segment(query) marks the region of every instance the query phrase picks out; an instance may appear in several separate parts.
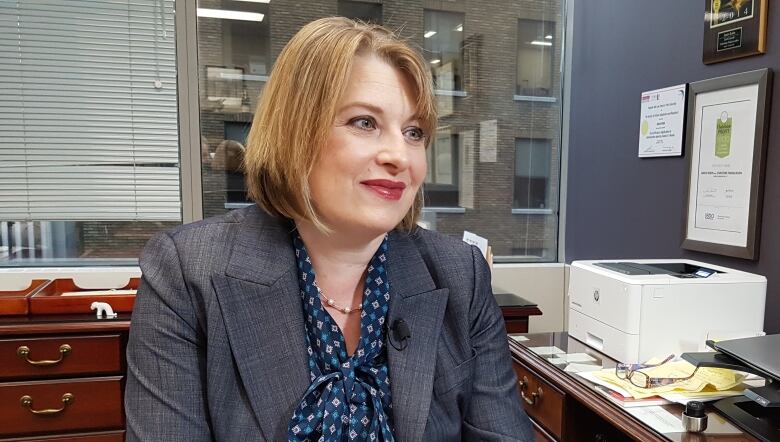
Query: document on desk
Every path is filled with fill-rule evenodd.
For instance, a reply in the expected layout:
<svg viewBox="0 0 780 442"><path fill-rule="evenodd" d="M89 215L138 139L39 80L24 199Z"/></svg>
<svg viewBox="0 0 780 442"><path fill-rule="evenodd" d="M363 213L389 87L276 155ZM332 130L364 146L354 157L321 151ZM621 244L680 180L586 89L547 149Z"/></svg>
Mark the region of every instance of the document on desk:
<svg viewBox="0 0 780 442"><path fill-rule="evenodd" d="M680 419L660 406L649 406L647 407L625 408L626 411L659 433L685 432Z"/></svg>
<svg viewBox="0 0 780 442"><path fill-rule="evenodd" d="M572 373L587 373L603 369L601 365L597 365L577 363L568 363L564 369L564 371ZM608 387L612 389L612 386Z"/></svg>
<svg viewBox="0 0 780 442"><path fill-rule="evenodd" d="M576 372L577 375L595 384L603 386L616 392L625 397L633 396L629 391L613 383L603 380L594 373L594 371L583 371L579 372Z"/></svg>
<svg viewBox="0 0 780 442"><path fill-rule="evenodd" d="M738 386L731 390L715 391L689 392L674 392L660 393L659 396L667 400L684 405L691 401L709 402L719 400L724 398L743 395L744 393L745 385L741 386Z"/></svg>
<svg viewBox="0 0 780 442"><path fill-rule="evenodd" d="M549 360L552 364L575 363L580 363L595 362L596 359L585 353L571 353L569 354L559 354Z"/></svg>
<svg viewBox="0 0 780 442"><path fill-rule="evenodd" d="M528 349L541 356L554 355L561 355L566 353L566 352L557 347L553 346L540 346L536 347L529 347Z"/></svg>
<svg viewBox="0 0 780 442"><path fill-rule="evenodd" d="M696 367L685 361L676 361L641 370L643 374L652 378L679 378L680 381L666 385L650 388L640 388L623 379L617 377L614 370L602 370L593 374L600 379L623 388L630 392L633 397L642 398L657 395L668 392L685 392L720 391L729 390L741 384L745 376L731 370L707 367L700 368L696 371L694 376L688 379Z"/></svg>

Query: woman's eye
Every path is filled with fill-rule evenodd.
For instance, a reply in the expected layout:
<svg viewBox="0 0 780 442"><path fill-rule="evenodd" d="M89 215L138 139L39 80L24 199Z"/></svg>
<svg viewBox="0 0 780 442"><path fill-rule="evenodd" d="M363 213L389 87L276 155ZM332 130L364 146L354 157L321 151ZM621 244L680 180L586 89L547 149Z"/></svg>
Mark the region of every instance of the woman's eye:
<svg viewBox="0 0 780 442"><path fill-rule="evenodd" d="M375 129L376 125L373 119L366 117L359 117L351 120L351 125L364 130L368 130Z"/></svg>
<svg viewBox="0 0 780 442"><path fill-rule="evenodd" d="M425 137L424 133L422 129L417 127L413 127L406 130L406 134L411 140L416 141L422 141Z"/></svg>

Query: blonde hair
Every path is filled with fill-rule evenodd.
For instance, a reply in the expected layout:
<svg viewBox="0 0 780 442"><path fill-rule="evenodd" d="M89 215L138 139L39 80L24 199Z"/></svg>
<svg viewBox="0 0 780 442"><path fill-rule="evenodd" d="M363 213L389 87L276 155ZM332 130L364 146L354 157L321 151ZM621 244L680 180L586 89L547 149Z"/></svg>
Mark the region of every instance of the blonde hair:
<svg viewBox="0 0 780 442"><path fill-rule="evenodd" d="M250 198L271 215L311 221L318 229L326 232L330 230L319 218L312 204L309 183L309 176L330 133L335 117L338 103L345 90L355 56L369 54L376 55L403 73L409 80L412 96L416 98L416 117L426 136L426 148L436 127L437 117L431 79L424 59L402 39L382 26L367 24L340 17L318 19L306 25L288 42L276 61L271 75L263 91L248 139L244 166ZM422 192L420 188L410 209L397 227L410 231L418 220L422 206Z"/></svg>

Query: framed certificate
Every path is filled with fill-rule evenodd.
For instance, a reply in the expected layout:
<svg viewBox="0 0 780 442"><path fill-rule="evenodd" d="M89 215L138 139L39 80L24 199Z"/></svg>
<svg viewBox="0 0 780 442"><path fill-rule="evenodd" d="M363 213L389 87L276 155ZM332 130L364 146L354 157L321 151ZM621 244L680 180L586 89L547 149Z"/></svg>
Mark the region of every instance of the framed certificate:
<svg viewBox="0 0 780 442"><path fill-rule="evenodd" d="M769 108L768 96L771 98L772 72L768 69L759 70L690 83L687 119L686 150L689 154L689 175L685 223L683 231L682 248L749 259L758 259Z"/></svg>
<svg viewBox="0 0 780 442"><path fill-rule="evenodd" d="M705 0L703 55L703 63L709 64L746 56L761 54L766 51L766 36L768 0Z"/></svg>
<svg viewBox="0 0 780 442"><path fill-rule="evenodd" d="M683 84L675 86L641 93L640 127L638 156L641 158L671 156L682 156L685 115L685 105L687 85Z"/></svg>

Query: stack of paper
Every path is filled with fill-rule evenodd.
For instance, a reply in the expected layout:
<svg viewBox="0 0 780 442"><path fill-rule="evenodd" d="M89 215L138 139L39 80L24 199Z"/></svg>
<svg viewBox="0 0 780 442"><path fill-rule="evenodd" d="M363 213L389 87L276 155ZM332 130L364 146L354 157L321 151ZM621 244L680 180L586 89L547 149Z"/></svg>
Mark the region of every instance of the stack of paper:
<svg viewBox="0 0 780 442"><path fill-rule="evenodd" d="M715 368L702 367L689 379L662 386L651 388L641 388L634 385L630 382L617 376L614 369L606 369L588 373L577 373L581 376L597 384L608 388L628 398L640 400L649 398L656 399L660 397L671 402L686 403L691 400L708 401L742 394L743 390L749 386L744 383L745 375L731 370ZM662 365L640 370L650 378L685 378L695 371L695 367L686 361L681 360L667 363ZM647 401L648 406L654 401Z"/></svg>
<svg viewBox="0 0 780 442"><path fill-rule="evenodd" d="M698 370L694 376L689 379L662 386L650 388L640 388L626 380L618 378L614 370L604 370L594 373L600 379L623 388L636 398L642 398L671 392L682 393L718 392L732 389L741 384L745 376L732 370L704 367ZM641 370L644 374L652 378L686 378L696 369L693 365L686 361L681 360L667 363L662 365Z"/></svg>
<svg viewBox="0 0 780 442"><path fill-rule="evenodd" d="M643 406L665 405L672 402L659 396L653 396L639 399L631 397L630 395L625 395L611 388L600 385L596 385L594 388L612 402L626 408L632 407Z"/></svg>

